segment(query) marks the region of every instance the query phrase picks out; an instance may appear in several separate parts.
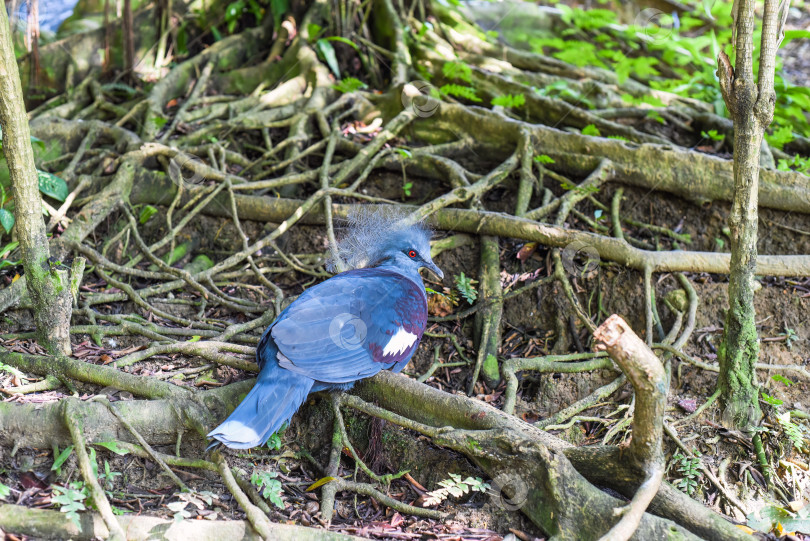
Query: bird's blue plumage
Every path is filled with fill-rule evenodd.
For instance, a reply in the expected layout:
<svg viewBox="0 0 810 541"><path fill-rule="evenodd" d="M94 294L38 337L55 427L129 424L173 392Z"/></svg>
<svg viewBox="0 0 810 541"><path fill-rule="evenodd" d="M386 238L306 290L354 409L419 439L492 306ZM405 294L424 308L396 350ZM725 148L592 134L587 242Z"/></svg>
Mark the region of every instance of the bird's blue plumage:
<svg viewBox="0 0 810 541"><path fill-rule="evenodd" d="M378 250L378 260L374 266L346 271L308 289L283 311L265 332L257 348L257 360L261 370L255 386L225 422L208 434L231 448L249 448L262 444L294 414L310 393L325 390L346 390L359 380L371 376L384 369L401 371L413 355L421 339L427 320L427 298L418 270L423 265L441 274L430 259L427 233L422 229L411 228L400 231L400 236Z"/></svg>

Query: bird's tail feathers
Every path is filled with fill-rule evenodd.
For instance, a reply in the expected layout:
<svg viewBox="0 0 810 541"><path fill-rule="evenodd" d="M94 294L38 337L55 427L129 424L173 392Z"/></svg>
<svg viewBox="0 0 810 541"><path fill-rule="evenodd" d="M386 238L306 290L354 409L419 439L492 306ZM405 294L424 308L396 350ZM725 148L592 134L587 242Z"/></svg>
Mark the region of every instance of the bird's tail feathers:
<svg viewBox="0 0 810 541"><path fill-rule="evenodd" d="M224 422L208 434L208 438L214 438L228 447L236 449L245 449L264 444L283 424L291 418L305 400L314 382L310 378L282 369L274 363L268 363L263 369L256 383L246 397Z"/></svg>

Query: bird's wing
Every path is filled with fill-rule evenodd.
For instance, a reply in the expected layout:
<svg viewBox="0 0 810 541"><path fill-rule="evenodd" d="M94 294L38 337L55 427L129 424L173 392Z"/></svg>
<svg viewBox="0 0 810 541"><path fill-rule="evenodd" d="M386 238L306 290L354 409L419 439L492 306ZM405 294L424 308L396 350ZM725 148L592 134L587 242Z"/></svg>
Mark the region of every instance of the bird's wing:
<svg viewBox="0 0 810 541"><path fill-rule="evenodd" d="M383 369L392 368L401 369L416 349L425 327L427 314L426 297L423 286L399 274L387 270L372 268L345 272L309 289L286 309L269 331L279 351L276 357L282 367L322 382L341 383L353 381L373 375Z"/></svg>

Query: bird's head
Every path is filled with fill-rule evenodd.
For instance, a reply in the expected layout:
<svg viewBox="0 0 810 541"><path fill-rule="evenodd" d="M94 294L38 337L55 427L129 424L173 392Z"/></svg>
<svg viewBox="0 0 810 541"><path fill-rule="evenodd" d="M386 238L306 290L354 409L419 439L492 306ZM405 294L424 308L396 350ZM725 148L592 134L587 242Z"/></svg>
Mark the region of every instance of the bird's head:
<svg viewBox="0 0 810 541"><path fill-rule="evenodd" d="M412 223L400 212L388 210L367 210L362 209L348 217L348 225L335 250L336 257L333 266L337 268L352 269L381 266L391 266L403 272L412 272L417 275L419 268L426 268L441 279L444 274L432 260L430 254L430 229L422 222Z"/></svg>
<svg viewBox="0 0 810 541"><path fill-rule="evenodd" d="M378 265L383 264L390 264L402 270L412 270L417 273L420 268L426 268L436 275L439 279L443 279L443 271L432 261L430 253L430 231L419 224L405 228L393 234L390 240L386 242L381 246Z"/></svg>

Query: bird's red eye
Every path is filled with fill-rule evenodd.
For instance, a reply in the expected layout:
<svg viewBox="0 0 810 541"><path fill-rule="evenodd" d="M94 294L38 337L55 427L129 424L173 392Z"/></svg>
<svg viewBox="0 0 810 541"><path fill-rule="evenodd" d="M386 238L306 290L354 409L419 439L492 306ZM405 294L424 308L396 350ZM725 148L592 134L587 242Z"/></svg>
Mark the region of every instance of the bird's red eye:
<svg viewBox="0 0 810 541"><path fill-rule="evenodd" d="M408 252L408 256L411 258L415 258L417 254L414 250L409 250Z"/></svg>

